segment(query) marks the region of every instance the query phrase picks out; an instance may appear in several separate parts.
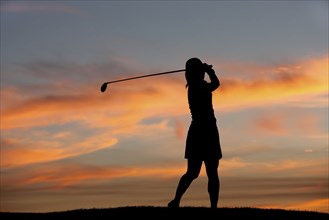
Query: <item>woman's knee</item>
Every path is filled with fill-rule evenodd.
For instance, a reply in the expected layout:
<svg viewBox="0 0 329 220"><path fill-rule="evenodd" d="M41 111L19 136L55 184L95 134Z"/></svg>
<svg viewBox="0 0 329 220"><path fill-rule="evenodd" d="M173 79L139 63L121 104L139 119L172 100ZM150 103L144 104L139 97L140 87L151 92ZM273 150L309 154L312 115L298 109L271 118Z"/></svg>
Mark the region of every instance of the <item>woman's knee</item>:
<svg viewBox="0 0 329 220"><path fill-rule="evenodd" d="M199 172L195 172L187 171L185 175L186 177L193 180L197 178L198 178L199 174Z"/></svg>

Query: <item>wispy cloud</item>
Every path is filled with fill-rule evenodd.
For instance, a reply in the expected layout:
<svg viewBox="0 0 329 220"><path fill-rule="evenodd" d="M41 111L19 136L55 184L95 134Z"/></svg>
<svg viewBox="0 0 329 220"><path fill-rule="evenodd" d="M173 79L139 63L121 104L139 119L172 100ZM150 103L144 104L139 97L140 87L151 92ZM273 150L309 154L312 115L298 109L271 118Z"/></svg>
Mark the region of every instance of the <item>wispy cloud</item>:
<svg viewBox="0 0 329 220"><path fill-rule="evenodd" d="M43 163L43 166L31 165L21 169L17 168L13 168L12 171L16 175L7 175L5 180L2 182L3 191L22 190L28 189L37 185L42 185L49 188L55 189L64 188L68 188L72 186L78 185L84 182L93 181L106 181L121 178L131 178L150 177L156 175L160 178L167 178L179 175L184 172L184 166L162 166L160 165L151 167L141 166L126 166L119 165L105 166L87 165L89 164L76 163L61 161L55 161L53 162Z"/></svg>
<svg viewBox="0 0 329 220"><path fill-rule="evenodd" d="M111 147L117 143L117 139L105 132L100 134L87 137L83 137L72 134L66 137L61 136L61 132L58 137L56 134L52 139L50 134L44 131L44 135L50 135L45 137L36 135L32 133L28 138L21 135L16 136L17 139L11 138L10 140L2 139L1 144L1 154L6 156L1 156L1 165L2 169L19 166L32 164L53 161L85 154L91 153L98 150ZM39 136L39 140L35 139Z"/></svg>
<svg viewBox="0 0 329 220"><path fill-rule="evenodd" d="M177 138L182 139L186 138L185 137L186 132L187 128L182 122L177 119L175 121L176 134Z"/></svg>
<svg viewBox="0 0 329 220"><path fill-rule="evenodd" d="M291 100L299 100L307 99L311 96L327 93L328 91L328 57L325 57L317 59L304 61L299 63L287 64L284 66L271 66L258 68L255 65L248 69L248 64L243 71L245 73L242 77L240 73L235 74L234 71L238 71L241 67L230 66L218 71L221 78L222 84L220 90L218 90L216 99L222 108L241 108L255 106L259 106L267 104L271 105L281 103L289 104ZM327 99L323 99L322 107L327 105ZM221 66L219 62L218 66Z"/></svg>
<svg viewBox="0 0 329 220"><path fill-rule="evenodd" d="M269 132L270 134L281 135L286 133L284 126L283 128L284 117L281 115L267 115L266 117L258 118L255 124L256 129L259 131Z"/></svg>
<svg viewBox="0 0 329 220"><path fill-rule="evenodd" d="M163 121L159 124L149 125L142 125L140 122L148 118L157 117L173 117L184 116L189 117L189 111L186 99L186 91L182 77L163 77L160 81L153 78L144 79L143 83L127 82L120 85L113 85L105 94L98 91L101 83L98 77L105 78L102 66L90 65L89 67L96 71L83 71L88 72L94 72L95 76L88 74L81 74L84 68L78 65L68 64L62 65L43 62L24 66L26 76L41 76L44 72L58 77L46 77L49 81L30 84L21 84L17 87L15 84L5 85L2 91L2 101L5 100L5 105L1 105L1 130L5 138L18 141L15 149L8 149L6 142L3 147L6 158L1 164L9 166L43 162L49 160L55 160L87 153L113 145L120 135L144 135L153 129L167 129L169 125ZM295 66L275 67L267 70L272 73L267 77L263 73L259 79L253 72L251 78L243 80L236 77L223 76L219 73L222 85L214 97L214 106L222 111L236 109L256 107L260 105L274 105L280 103L286 103L297 96L307 97L316 94L327 92L328 74L327 58L323 59L313 60ZM266 114L255 119L254 128L272 134L286 134L290 128L285 125L287 114ZM78 127L84 127L91 135L87 138L78 139L79 133L75 134L75 138L68 136L58 140L50 139L57 133L51 133L51 126L72 124L76 123L75 132L82 131ZM311 115L299 118L299 127L306 132L313 132L312 135L317 135L316 124L320 119ZM31 133L31 140L22 139L25 131L21 129L37 129L49 130L49 134L45 135L42 143L39 139L41 135ZM176 120L173 132L177 132L175 137L182 138L186 129L181 121ZM114 63L106 66L111 70L125 69ZM327 101L325 95L320 104L326 107ZM106 134L95 134L99 129L106 130ZM18 155L30 155L20 160L16 160ZM69 142L72 147L64 148ZM82 80L75 82L81 76ZM94 83L88 83L88 79Z"/></svg>
<svg viewBox="0 0 329 220"><path fill-rule="evenodd" d="M296 159L285 159L270 160L266 161L256 160L250 161L237 156L225 159L221 163L221 172L223 176L234 176L243 175L243 173L248 173L249 175L266 177L280 176L301 177L305 175L321 176L327 173L328 171L326 158L323 157L316 160L312 159L302 159L304 158Z"/></svg>
<svg viewBox="0 0 329 220"><path fill-rule="evenodd" d="M13 88L13 84L3 87L3 97L5 101L5 107L9 106L12 108L1 109L7 121L2 124L6 127L13 127L19 125L24 126L23 120L30 118L32 113L37 111L39 116L35 115L31 118L38 117L42 117L52 112L57 113L60 118L60 112L70 111L73 108L85 109L91 111L107 111L108 108L133 109L147 109L153 111L158 111L157 114L165 113L168 110L182 114L187 109L181 110L181 107L186 106L186 100L184 86L184 82L180 80L175 81L175 78L164 78L160 80L149 79L145 79L143 84L134 84L127 82L120 85L109 88L110 93L102 94L98 91L102 80L95 80L94 75L105 79L104 71L86 71L87 67L82 67L50 65L42 63L41 66L36 64L28 68L27 74L42 74L54 72L54 76L51 81L44 84L21 85ZM295 73L285 70L285 73L279 72L275 78L271 75L266 79L261 79L257 78L247 80L219 75L222 85L219 90L215 93L214 106L223 110L227 108L240 108L256 106L267 104L284 103L289 104L288 101L297 99L295 97L301 96L305 99L310 96L326 93L328 89L327 58L314 61L309 61L301 66L299 71ZM20 95L25 96L29 94L32 96L25 101L19 100ZM325 95L321 101L322 106L327 105ZM11 122L15 118L19 119L20 123ZM85 84L91 80L96 85ZM176 103L182 103L178 107ZM95 70L98 67L91 67ZM42 71L37 70L42 67ZM80 77L80 81L75 79ZM111 67L108 71L112 71Z"/></svg>
<svg viewBox="0 0 329 220"><path fill-rule="evenodd" d="M273 135L293 135L297 134L306 136L310 136L320 134L323 132L317 127L321 118L315 114L306 113L302 114L297 112L292 112L288 110L282 110L282 109L275 112L269 110L255 117L255 118L250 126L252 132Z"/></svg>
<svg viewBox="0 0 329 220"><path fill-rule="evenodd" d="M153 205L165 205L173 193L179 177L185 170L185 165L181 164L177 166L165 166L141 167L117 166L107 167L67 163L57 163L45 164L41 167L32 166L29 170L14 170L15 175L8 176L2 183L2 188L3 198L9 198L13 201L18 200L27 202L34 199L36 203L49 200L40 199L40 195L47 195L48 199L55 200L54 193L62 195L66 204L63 208L68 209L76 205L76 197L80 195L86 199L97 195L98 199L103 201L116 200L111 203L114 206L119 205L119 201L125 201L120 205L128 205L133 201L139 200L141 198L149 198ZM327 211L324 205L327 200L325 196L328 191L327 186L328 182L327 178L314 176L310 177L282 177L266 176L256 177L251 175L245 176L231 176L221 175L221 185L222 183L220 203L226 207L247 206L267 208L300 209L308 210ZM184 200L183 204L204 205L208 204L209 200L206 190L207 179L205 175L201 175L199 179L192 184L191 190L192 194L187 194L194 201ZM7 210L10 205L5 199L2 207ZM154 194L161 195L159 199L155 199ZM93 182L93 187L89 184ZM198 196L193 196L195 192Z"/></svg>
<svg viewBox="0 0 329 220"><path fill-rule="evenodd" d="M89 164L85 162L79 162L78 157L73 157L69 160L50 161L38 164L32 164L22 167L9 167L3 170L3 174L5 177L2 182L2 191L13 191L29 189L37 186L41 186L53 189L67 188L92 181L106 181L123 178L147 178L157 176L157 178L179 178L185 171L186 165L183 161L177 164L164 161L152 164L152 166L142 164L138 165L117 164L115 157L124 155L115 153L111 154L112 151L108 151L108 157L111 163L104 165ZM325 167L327 162L324 158L316 161L309 159L301 159L263 162L253 161L254 162L246 161L238 157L229 159L225 159L220 162L220 174L223 179L239 176L244 176L243 173L248 173L248 176L267 178L287 177L292 178L302 178L307 174L316 177L320 177L329 170ZM318 190L319 189L323 190L325 183L321 182L317 185L313 185L316 189L304 185L300 187L296 185L294 189L301 192ZM204 168L200 176L207 177ZM22 159L24 155L20 155L17 160Z"/></svg>

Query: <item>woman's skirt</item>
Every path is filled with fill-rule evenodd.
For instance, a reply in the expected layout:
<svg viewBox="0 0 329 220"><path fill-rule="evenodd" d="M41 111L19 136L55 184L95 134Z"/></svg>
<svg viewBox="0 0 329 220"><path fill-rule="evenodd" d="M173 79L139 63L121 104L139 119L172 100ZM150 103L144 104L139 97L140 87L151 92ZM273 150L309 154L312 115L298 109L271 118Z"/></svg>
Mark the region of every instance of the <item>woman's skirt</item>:
<svg viewBox="0 0 329 220"><path fill-rule="evenodd" d="M222 153L221 148L218 128L217 128L216 119L215 121L199 122L192 121L187 134L186 144L185 151L185 159L199 159L203 160L210 159L216 159L220 160L222 157Z"/></svg>

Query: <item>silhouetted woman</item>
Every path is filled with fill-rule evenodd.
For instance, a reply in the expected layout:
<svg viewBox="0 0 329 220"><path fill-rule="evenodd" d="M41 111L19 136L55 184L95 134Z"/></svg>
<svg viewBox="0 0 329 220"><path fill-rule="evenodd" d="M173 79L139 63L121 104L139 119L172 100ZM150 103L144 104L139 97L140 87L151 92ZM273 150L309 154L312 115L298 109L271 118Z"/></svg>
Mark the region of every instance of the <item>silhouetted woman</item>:
<svg viewBox="0 0 329 220"><path fill-rule="evenodd" d="M180 201L183 195L194 179L198 178L203 162L204 162L208 179L208 190L211 208L217 208L217 206L219 195L220 183L218 173L219 160L222 158L222 153L220 144L219 135L212 103L212 92L220 86L220 83L211 65L201 62L201 60L197 58L191 58L186 63L185 77L187 82L188 94L188 101L192 119L187 135L185 151L185 157L187 160L187 171L181 178L177 187L175 198L168 203L168 207L179 207ZM210 79L210 82L204 81L205 73L207 73Z"/></svg>

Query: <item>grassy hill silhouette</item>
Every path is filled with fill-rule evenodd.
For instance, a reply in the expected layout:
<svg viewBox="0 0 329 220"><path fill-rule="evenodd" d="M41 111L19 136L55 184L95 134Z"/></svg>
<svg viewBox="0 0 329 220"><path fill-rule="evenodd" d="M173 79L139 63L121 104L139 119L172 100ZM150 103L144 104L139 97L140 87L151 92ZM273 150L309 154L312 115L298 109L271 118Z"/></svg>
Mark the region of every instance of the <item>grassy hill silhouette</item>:
<svg viewBox="0 0 329 220"><path fill-rule="evenodd" d="M106 208L80 209L56 212L38 213L24 213L2 212L0 214L0 218L5 220L18 219L32 219L36 220L41 219L45 219L49 220L54 219L58 220L75 219L95 219L99 220L106 219L161 219L165 218L170 219L181 219L181 220L198 218L202 219L206 218L210 215L212 219L237 219L260 220L329 220L329 213L325 213L313 211L290 210L276 209L265 209L245 207L229 208L222 208L212 209L205 207L187 207L173 208L150 206L126 206L128 207Z"/></svg>

